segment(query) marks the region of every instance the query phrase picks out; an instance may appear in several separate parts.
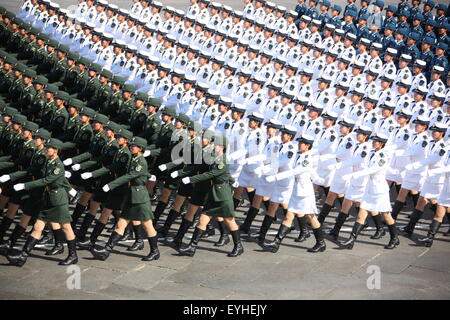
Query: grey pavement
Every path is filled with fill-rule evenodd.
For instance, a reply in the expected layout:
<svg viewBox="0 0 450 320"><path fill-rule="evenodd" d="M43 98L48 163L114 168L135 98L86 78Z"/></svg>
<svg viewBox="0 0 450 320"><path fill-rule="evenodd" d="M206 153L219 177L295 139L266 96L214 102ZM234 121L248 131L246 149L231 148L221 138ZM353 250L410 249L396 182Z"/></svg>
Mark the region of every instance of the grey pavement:
<svg viewBox="0 0 450 320"><path fill-rule="evenodd" d="M306 249L314 245L313 236L303 243L297 243L293 241L297 236L298 230L287 236L277 254L263 252L256 243L244 240L245 253L237 258L227 258L226 253L232 249L232 244L219 248L212 246L218 235L202 241L194 258L178 256L174 250L160 243L161 259L153 262L143 262L139 259L148 253L148 243L143 251L132 253L126 251L126 246L132 243L121 243L106 262L94 260L88 251L79 251L80 289L69 289L67 284L72 278L71 270L56 263L66 256L46 257L42 248L35 249L24 268L9 266L5 257L0 256L0 299L230 299L450 299L450 238L442 235L449 225L442 226L432 248L416 246L415 240L426 233L431 217L429 211L418 226L413 239L401 238L401 245L391 252L382 248L388 241L388 235L379 240L370 240L373 229L363 231L353 250L339 250L336 244L327 240L327 249L325 253L313 254L307 253ZM21 2L0 0L0 4L10 10L17 12ZM347 238L354 222L354 216L345 223L340 239ZM187 9L187 1L167 1L163 4L183 9ZM374 274L367 271L380 270L379 289L371 287ZM248 202L238 209L237 222L242 223ZM410 206L399 218L399 225L405 224L411 210ZM330 228L337 213L335 208L327 219L325 229ZM280 220L272 226L268 236L269 240L276 235ZM295 2L283 0L275 3L291 8L295 7ZM260 213L252 228L257 231L264 217ZM241 2L233 0L225 2L235 8L242 7ZM122 7L128 7L130 1L111 1ZM60 0L61 7L67 7L76 1ZM179 226L179 219L171 230L172 235ZM108 233L99 239L106 242ZM344 0L334 2L343 5ZM184 242L189 241L190 232ZM387 4L396 2L389 0Z"/></svg>
<svg viewBox="0 0 450 320"><path fill-rule="evenodd" d="M67 254L51 257L44 256L44 247L35 249L25 266L18 268L9 265L5 257L0 256L0 299L225 299L450 299L450 237L443 236L449 225L443 226L431 248L416 246L416 238L425 234L432 215L428 212L417 228L417 232L412 239L400 237L401 245L393 251L382 248L388 241L388 235L379 240L371 240L370 236L374 231L373 227L362 232L357 241L353 250L340 250L337 244L327 239L327 249L324 253L314 254L307 253L306 249L314 245L313 236L303 243L294 243L298 230L289 234L276 254L265 252L254 242L243 237L244 254L236 258L228 258L225 254L232 249L232 244L219 248L213 246L219 235L202 240L194 258L178 256L176 251L160 242L161 258L153 262L141 262L141 257L148 254L149 248L147 242L144 251L130 253L125 250L133 241L121 242L107 261L95 261L88 251L79 251L80 289L69 289L67 282L71 282L73 271L56 263ZM345 224L341 233L341 239L347 238L354 221L354 214ZM237 221L241 224L249 204L245 202L237 211ZM335 208L325 222L325 229L330 229L338 212ZM371 287L374 269L379 271L379 289ZM399 226L407 223L407 216L411 211L409 207L399 218ZM271 240L279 228L280 219L272 227L267 238ZM260 213L253 226L253 231L257 232L263 217ZM177 231L179 219L171 230L172 236ZM104 243L110 234L105 234L99 240ZM191 233L183 241L189 242Z"/></svg>

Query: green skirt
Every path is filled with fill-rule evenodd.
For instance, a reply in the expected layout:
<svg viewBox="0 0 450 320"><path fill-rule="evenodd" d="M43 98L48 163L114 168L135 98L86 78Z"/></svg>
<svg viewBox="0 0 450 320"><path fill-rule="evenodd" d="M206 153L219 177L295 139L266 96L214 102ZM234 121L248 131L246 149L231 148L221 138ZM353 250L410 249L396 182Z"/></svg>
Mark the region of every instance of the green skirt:
<svg viewBox="0 0 450 320"><path fill-rule="evenodd" d="M43 206L45 207L39 212L38 219L44 221L44 222L61 223L68 223L72 222L71 216L69 213L69 205L67 204L66 204L58 206L50 207Z"/></svg>
<svg viewBox="0 0 450 320"><path fill-rule="evenodd" d="M122 211L125 205L126 199L126 189L124 190L120 188L117 188L107 193L107 198L105 204L104 202L104 207L111 210Z"/></svg>
<svg viewBox="0 0 450 320"><path fill-rule="evenodd" d="M223 201L213 201L213 200L209 193L206 199L204 208L202 213L209 216L226 218L233 217L235 216L234 211L234 206L232 197Z"/></svg>
<svg viewBox="0 0 450 320"><path fill-rule="evenodd" d="M127 202L124 207L121 217L127 220L144 221L153 220L154 218L152 211L151 204L150 200L146 202L141 204L132 204Z"/></svg>

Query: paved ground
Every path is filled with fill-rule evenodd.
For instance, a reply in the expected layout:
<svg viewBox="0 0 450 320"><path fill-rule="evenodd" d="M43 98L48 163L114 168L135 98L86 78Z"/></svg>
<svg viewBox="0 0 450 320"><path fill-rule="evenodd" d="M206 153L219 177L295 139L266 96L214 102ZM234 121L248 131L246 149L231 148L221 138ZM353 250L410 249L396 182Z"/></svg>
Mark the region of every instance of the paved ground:
<svg viewBox="0 0 450 320"><path fill-rule="evenodd" d="M387 236L377 242L369 238L373 230L363 232L353 250L339 250L337 244L327 241L327 252L319 254L308 254L305 249L314 245L313 238L302 244L294 242L297 232L288 236L277 254L262 252L254 242L245 242L245 254L234 259L225 256L233 248L231 244L222 249L212 246L218 236L203 241L194 258L179 257L173 249L161 245L161 260L145 263L140 260L141 255L146 255L149 249L147 243L145 250L136 254L125 251L126 243L118 246L118 254L114 254L105 262L93 260L89 252L79 251L80 289L68 289L67 280L73 279L71 271L57 265L58 260L66 256L46 257L42 248L34 251L32 256L23 268L8 266L6 258L0 256L0 299L239 299L450 299L450 238L441 235L448 228L444 226L431 249L416 246L414 239L401 238L401 246L393 251L384 250L383 246L388 240ZM429 213L418 227L417 235L425 235L430 218ZM368 289L375 284L373 271L368 275L367 270L380 270L380 289ZM187 1L165 0L165 4L185 9ZM9 1L0 5L17 12L20 2ZM342 233L343 238L348 236L354 221L353 217L346 223ZM239 209L238 219L241 223L248 203ZM279 222L271 228L269 238L275 236ZM293 1L276 1L288 7L293 7ZM261 214L255 222L255 231L263 220ZM240 7L240 1L227 1L235 8ZM113 1L123 7L128 6L129 1ZM404 225L407 213L400 216L399 223ZM65 7L75 1L57 1ZM334 210L327 221L333 221L336 214ZM337 1L341 5L343 0Z"/></svg>

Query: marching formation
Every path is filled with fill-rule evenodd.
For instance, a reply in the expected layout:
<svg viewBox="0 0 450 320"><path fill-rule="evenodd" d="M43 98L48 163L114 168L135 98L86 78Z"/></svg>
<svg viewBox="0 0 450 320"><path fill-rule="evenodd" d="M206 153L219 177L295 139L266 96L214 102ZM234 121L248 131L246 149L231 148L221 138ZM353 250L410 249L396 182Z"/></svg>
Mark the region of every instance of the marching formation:
<svg viewBox="0 0 450 320"><path fill-rule="evenodd" d="M221 236L214 246L226 246L232 237L234 246L228 257L240 256L244 251L241 234L255 240L266 251L277 252L284 237L298 225L299 235L295 242L304 242L313 234L317 243L306 251L313 253L326 251L323 224L336 203L340 212L327 235L343 249L352 249L369 216L377 229L370 239L381 239L388 229L390 239L384 248L393 249L400 244L398 232L410 237L427 207L435 213L427 235L416 240L430 247L441 224L450 213L450 77L448 59L450 41L448 7L431 1L403 0L396 7L379 1L362 0L359 7L350 0L344 9L327 1L299 0L294 11L264 0L245 0L242 11L208 0L191 0L187 13L152 0L134 0L128 11L104 0L80 0L76 9L71 12L48 0L25 0L17 16L0 7L0 208L4 213L0 225L0 250L13 265L23 266L36 244L54 244L46 255L62 255L66 241L69 254L59 265L77 264L77 249L89 250L96 259L106 260L120 241L135 238L128 251L143 251L147 238L151 252L141 260L159 260L158 240L174 248L181 255L193 257L201 239L213 235L216 224ZM410 197L415 207L406 226L396 226L396 219ZM235 220L235 212L245 193L251 204L240 227ZM348 239L340 239L339 232L354 207L357 217ZM284 217L273 240L266 236L281 209ZM97 240L112 218L114 222L107 244L99 246ZM258 232L252 232L252 223L261 211L264 217ZM183 244L183 238L193 225L194 230L189 244ZM169 236L174 221L182 217L175 235ZM325 195L321 209L317 209L319 190ZM19 238L26 237L24 248L17 248ZM9 232L21 208L20 222ZM390 189L397 194L391 205ZM168 208L164 223L159 221ZM72 214L69 203L76 204Z"/></svg>

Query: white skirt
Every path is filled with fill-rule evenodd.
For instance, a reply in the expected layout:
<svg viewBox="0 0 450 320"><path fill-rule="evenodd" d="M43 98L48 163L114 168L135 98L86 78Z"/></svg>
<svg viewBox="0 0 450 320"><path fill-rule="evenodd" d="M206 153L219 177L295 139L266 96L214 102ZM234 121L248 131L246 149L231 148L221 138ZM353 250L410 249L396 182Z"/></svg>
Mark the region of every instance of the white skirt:
<svg viewBox="0 0 450 320"><path fill-rule="evenodd" d="M257 186L259 178L257 174L256 175L254 171L258 166L259 168L259 164L255 165L247 165L243 166L242 171L241 170L238 180L239 187L254 188Z"/></svg>
<svg viewBox="0 0 450 320"><path fill-rule="evenodd" d="M346 174L351 172L351 167L342 167L335 171L335 172L332 180L330 186L330 191L339 194L344 194L346 191L349 185L349 180L345 180L341 178Z"/></svg>
<svg viewBox="0 0 450 320"><path fill-rule="evenodd" d="M390 202L390 197L389 192L379 194L375 194L367 192L365 192L362 197L360 208L368 211L383 212L391 212L392 208Z"/></svg>
<svg viewBox="0 0 450 320"><path fill-rule="evenodd" d="M414 174L407 172L406 172L405 176L402 182L402 188L413 191L419 191L421 190L425 180L425 175L421 174Z"/></svg>
<svg viewBox="0 0 450 320"><path fill-rule="evenodd" d="M447 179L444 184L441 190L441 192L438 198L438 205L446 207L450 207L450 184L449 179Z"/></svg>
<svg viewBox="0 0 450 320"><path fill-rule="evenodd" d="M298 197L293 195L290 200L288 206L288 211L297 214L318 214L318 210L317 209L315 196Z"/></svg>
<svg viewBox="0 0 450 320"><path fill-rule="evenodd" d="M434 200L438 200L439 197L444 186L442 183L432 183L426 180L425 181L425 182L419 195L427 199Z"/></svg>
<svg viewBox="0 0 450 320"><path fill-rule="evenodd" d="M291 180L287 186L283 185L284 186L278 186L280 185L276 184L272 187L272 192L270 196L270 201L273 202L283 204L288 204L292 194L294 183L294 179L291 179Z"/></svg>
<svg viewBox="0 0 450 320"><path fill-rule="evenodd" d="M362 201L365 190L365 186L358 186L352 185L351 182L345 192L345 198L352 201L360 202Z"/></svg>
<svg viewBox="0 0 450 320"><path fill-rule="evenodd" d="M239 177L243 166L238 164L230 164L229 167L229 171L231 176L236 180L238 180Z"/></svg>
<svg viewBox="0 0 450 320"><path fill-rule="evenodd" d="M273 192L272 188L273 189L276 183L274 182L267 182L265 178L266 178L266 176L263 176L259 177L255 192L255 194L264 197L270 197Z"/></svg>

